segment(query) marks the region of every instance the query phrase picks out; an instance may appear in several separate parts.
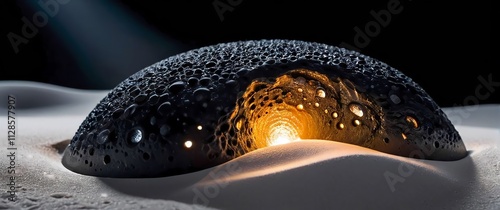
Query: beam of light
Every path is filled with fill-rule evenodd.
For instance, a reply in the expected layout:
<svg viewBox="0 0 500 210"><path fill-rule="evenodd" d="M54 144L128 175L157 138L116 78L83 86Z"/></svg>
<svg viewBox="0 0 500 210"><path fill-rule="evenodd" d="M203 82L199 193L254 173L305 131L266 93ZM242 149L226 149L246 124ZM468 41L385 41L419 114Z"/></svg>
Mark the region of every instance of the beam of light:
<svg viewBox="0 0 500 210"><path fill-rule="evenodd" d="M109 1L77 1L73 0L63 5L59 5L57 14L49 18L47 26L50 30L49 35L58 37L60 44L67 49L76 60L79 68L83 71L91 85L106 88L113 87L132 74L162 59L186 50L174 41L150 27L121 6ZM32 1L31 7L38 8L37 1Z"/></svg>

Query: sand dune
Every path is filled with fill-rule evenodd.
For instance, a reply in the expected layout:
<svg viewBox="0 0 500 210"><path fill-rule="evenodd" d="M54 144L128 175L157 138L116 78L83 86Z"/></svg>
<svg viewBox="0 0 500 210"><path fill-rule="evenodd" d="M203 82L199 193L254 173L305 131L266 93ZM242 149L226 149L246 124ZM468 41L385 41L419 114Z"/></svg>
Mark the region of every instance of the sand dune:
<svg viewBox="0 0 500 210"><path fill-rule="evenodd" d="M108 91L83 91L37 83L15 81L0 83L0 118L0 139L2 143L0 155L1 181L1 195L0 209L61 209L65 208L106 209L328 209L500 209L500 105L488 105L447 108L446 112L455 123L470 153L468 157L457 161L429 161L395 156L352 145L322 140L307 140L260 149L222 165L194 173L169 177L144 179L120 179L91 177L73 173L62 166L60 153L85 117L100 99L106 95ZM17 133L14 165L16 174L8 173L7 168L13 164L9 156L13 151L7 149L7 97L10 93L15 96L17 108L16 117ZM11 201L10 186L16 186L16 201ZM9 185L11 176L15 177L14 185Z"/></svg>

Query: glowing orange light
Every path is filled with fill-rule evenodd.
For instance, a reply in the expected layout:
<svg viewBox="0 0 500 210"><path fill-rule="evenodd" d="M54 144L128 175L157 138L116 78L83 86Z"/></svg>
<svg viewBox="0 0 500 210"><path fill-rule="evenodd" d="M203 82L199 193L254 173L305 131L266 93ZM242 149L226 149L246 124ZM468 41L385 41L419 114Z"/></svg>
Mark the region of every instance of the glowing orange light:
<svg viewBox="0 0 500 210"><path fill-rule="evenodd" d="M269 146L271 146L289 143L294 141L301 140L298 136L297 131L290 125L286 122L283 122L283 123L272 128L271 127L268 143Z"/></svg>

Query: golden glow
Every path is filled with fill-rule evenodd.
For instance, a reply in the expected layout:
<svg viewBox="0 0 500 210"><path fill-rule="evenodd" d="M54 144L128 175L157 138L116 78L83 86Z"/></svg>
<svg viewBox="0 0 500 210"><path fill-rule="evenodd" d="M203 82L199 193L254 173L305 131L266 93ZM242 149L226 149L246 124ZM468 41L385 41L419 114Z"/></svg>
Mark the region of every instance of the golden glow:
<svg viewBox="0 0 500 210"><path fill-rule="evenodd" d="M339 125L341 129L348 125L341 124L334 127L326 126L330 114L335 118L341 118L340 114L332 110L325 109L327 102L321 102L316 100L327 97L327 91L323 89L322 84L328 84L329 80L327 76L313 72L297 70L299 76L302 74L309 78L313 78L309 84L306 79L299 77L295 78L290 74L285 74L276 78L274 81L263 81L257 80L252 82L247 88L242 97L242 102L231 114L230 121L238 132L238 140L247 143L243 149L250 151L261 148L288 143L304 139L334 139L336 134L332 132L334 128L336 132ZM295 87L290 91L289 87Z"/></svg>
<svg viewBox="0 0 500 210"><path fill-rule="evenodd" d="M346 126L342 123L339 123L338 126L339 129L344 129L345 127Z"/></svg>
<svg viewBox="0 0 500 210"><path fill-rule="evenodd" d="M191 148L193 145L192 141L189 140L184 142L184 146L187 148Z"/></svg>
<svg viewBox="0 0 500 210"><path fill-rule="evenodd" d="M310 120L310 115L309 114L289 105L284 104L280 106L276 106L269 110L260 110L268 113L251 122L250 126L252 126L254 143L256 148L261 148L288 143L299 140L302 135L308 138L308 135L304 135L308 130L304 127Z"/></svg>
<svg viewBox="0 0 500 210"><path fill-rule="evenodd" d="M236 127L238 131L240 130L242 125L243 121L242 119L239 119L236 124Z"/></svg>
<svg viewBox="0 0 500 210"><path fill-rule="evenodd" d="M411 124L414 128L418 128L419 127L418 123L416 119L410 116L406 116L406 121Z"/></svg>
<svg viewBox="0 0 500 210"><path fill-rule="evenodd" d="M356 104L350 104L349 107L350 111L359 117L362 117L363 115L364 114L362 109L360 105Z"/></svg>
<svg viewBox="0 0 500 210"><path fill-rule="evenodd" d="M270 139L268 141L268 145L271 146L289 143L294 141L301 140L298 136L297 132L289 123L285 122L284 122L279 125L277 125L274 127L270 129L270 136L269 134Z"/></svg>
<svg viewBox="0 0 500 210"><path fill-rule="evenodd" d="M317 93L318 97L325 98L326 96L326 94L324 90L319 89L318 91L317 89Z"/></svg>
<svg viewBox="0 0 500 210"><path fill-rule="evenodd" d="M279 137L271 142L270 146L278 145L283 144L289 143L293 141L286 136L279 136Z"/></svg>

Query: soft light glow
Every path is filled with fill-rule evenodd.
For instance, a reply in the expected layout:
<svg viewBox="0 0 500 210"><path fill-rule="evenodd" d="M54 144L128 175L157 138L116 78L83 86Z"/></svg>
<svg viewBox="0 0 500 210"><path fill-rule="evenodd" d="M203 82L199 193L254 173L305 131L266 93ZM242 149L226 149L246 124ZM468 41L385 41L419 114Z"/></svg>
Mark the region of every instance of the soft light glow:
<svg viewBox="0 0 500 210"><path fill-rule="evenodd" d="M271 146L276 145L284 144L292 142L292 140L287 136L278 136L276 139L272 140Z"/></svg>
<svg viewBox="0 0 500 210"><path fill-rule="evenodd" d="M186 141L185 140L184 146L187 148L191 148L193 144L192 141L188 141L190 140Z"/></svg>
<svg viewBox="0 0 500 210"><path fill-rule="evenodd" d="M298 136L297 131L289 124L285 122L284 122L280 125L276 126L273 128L271 128L270 138L268 141L268 145L271 146L289 143L294 141L301 140Z"/></svg>
<svg viewBox="0 0 500 210"><path fill-rule="evenodd" d="M202 130L202 126L200 125L198 125L197 128L198 130Z"/></svg>

